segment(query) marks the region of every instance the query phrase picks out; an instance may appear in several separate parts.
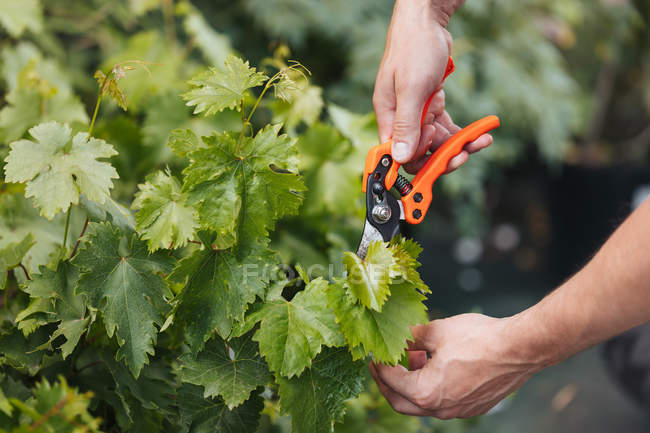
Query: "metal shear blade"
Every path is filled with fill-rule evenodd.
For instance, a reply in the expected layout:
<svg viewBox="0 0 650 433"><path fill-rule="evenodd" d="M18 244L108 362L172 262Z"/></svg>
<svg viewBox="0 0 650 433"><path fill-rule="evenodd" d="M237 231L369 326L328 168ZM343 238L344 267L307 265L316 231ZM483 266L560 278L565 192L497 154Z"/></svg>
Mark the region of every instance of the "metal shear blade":
<svg viewBox="0 0 650 433"><path fill-rule="evenodd" d="M365 259L369 245L374 241L388 241L391 239L385 239L377 228L370 222L366 218L361 239L359 246L357 250L357 254L360 258ZM405 217L404 214L404 208L402 203L399 200L397 203L400 209L400 213L399 220L403 221ZM395 234L399 233L399 230L396 231Z"/></svg>

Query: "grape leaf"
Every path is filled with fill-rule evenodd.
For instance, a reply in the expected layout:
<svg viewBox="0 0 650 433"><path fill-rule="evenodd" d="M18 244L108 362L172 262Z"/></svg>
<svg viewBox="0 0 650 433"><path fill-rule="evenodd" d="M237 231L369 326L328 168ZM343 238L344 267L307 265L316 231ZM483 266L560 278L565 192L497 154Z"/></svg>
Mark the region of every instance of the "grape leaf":
<svg viewBox="0 0 650 433"><path fill-rule="evenodd" d="M277 219L283 216L297 213L301 200L299 193L305 189L300 177L291 171L297 170L297 158L293 140L285 135L277 135L282 125L270 125L257 133L254 138L243 137L240 142L233 136L227 133L202 138L206 146L194 151L189 155L191 163L183 172L185 177L183 190L189 194L189 205L198 205L200 225L217 233L217 246L224 249L236 243L247 244L267 235Z"/></svg>
<svg viewBox="0 0 650 433"><path fill-rule="evenodd" d="M0 346L2 349L0 352L0 365L6 364L33 377L43 366L42 364L44 352L38 348L48 341L51 329L46 326L38 329L26 338L21 331L16 328L12 328L8 333L4 333L0 332Z"/></svg>
<svg viewBox="0 0 650 433"><path fill-rule="evenodd" d="M312 359L321 351L322 346L337 346L343 344L343 339L336 323L334 313L327 307L326 292L328 281L318 278L308 283L304 291L298 293L290 302L283 299L279 299L265 303L259 312L255 313L261 320L261 326L252 339L259 342L261 354L265 357L271 370L275 371L278 375L289 377L299 374L312 363Z"/></svg>
<svg viewBox="0 0 650 433"><path fill-rule="evenodd" d="M187 14L183 22L183 26L187 33L192 36L194 41L209 64L222 64L226 59L228 54L233 51L230 40L226 35L216 32L206 21L202 14L193 7Z"/></svg>
<svg viewBox="0 0 650 433"><path fill-rule="evenodd" d="M296 91L293 95L293 101L290 103L278 100L273 103L274 121L280 121L284 122L289 130L294 130L302 121L307 125L312 125L319 117L324 105L322 97L322 90L319 86L310 85L301 91ZM281 88L280 91L287 91Z"/></svg>
<svg viewBox="0 0 650 433"><path fill-rule="evenodd" d="M77 97L66 92L58 91L54 94L47 97L41 96L37 90L20 88L6 95L9 104L0 110L0 142L8 143L21 138L29 128L36 125L40 122L55 121L72 123L77 122L85 124L89 121L83 105Z"/></svg>
<svg viewBox="0 0 650 433"><path fill-rule="evenodd" d="M192 152L203 146L202 142L191 129L177 129L171 131L167 145L170 147L175 154L182 158L187 157Z"/></svg>
<svg viewBox="0 0 650 433"><path fill-rule="evenodd" d="M138 185L140 191L136 193L132 208L137 209L136 218L138 231L142 234L142 239L147 240L150 252L161 248L176 248L184 246L194 235L198 217L194 209L186 205L187 195L182 192L180 182L168 172L158 171L146 177L146 183Z"/></svg>
<svg viewBox="0 0 650 433"><path fill-rule="evenodd" d="M366 258L362 259L354 253L347 251L342 259L348 273L346 280L351 295L365 307L380 311L390 292L391 275L395 273L396 267L396 262L391 251L383 242L377 241L370 244L368 248Z"/></svg>
<svg viewBox="0 0 650 433"><path fill-rule="evenodd" d="M360 114L354 113L343 108L333 104L328 104L328 112L332 121L336 127L343 135L351 140L354 146L360 149L368 149L369 147L377 144L377 126L374 113Z"/></svg>
<svg viewBox="0 0 650 433"><path fill-rule="evenodd" d="M143 368L139 377L135 378L123 364L115 361L109 349L99 350L97 358L108 370L115 383L115 391L123 400L131 397L137 401L130 405L128 416L133 419L136 415L130 412L137 406L167 414L172 414L173 398L175 394L175 384L170 365L159 360L154 360L148 365Z"/></svg>
<svg viewBox="0 0 650 433"><path fill-rule="evenodd" d="M365 197L359 194L361 187L361 179L358 174L360 166L364 165L365 153L357 149L332 126L317 122L308 129L304 134L300 136L297 144L300 156L301 168L308 190L301 212L313 214L324 212L349 215L356 215L365 214Z"/></svg>
<svg viewBox="0 0 650 433"><path fill-rule="evenodd" d="M430 289L422 280L417 269L420 265L417 259L422 249L415 241L398 236L390 241L390 249L396 262L391 275L392 278L402 278L415 286L419 290L424 293L430 293Z"/></svg>
<svg viewBox="0 0 650 433"><path fill-rule="evenodd" d="M85 133L78 133L71 139L71 130L68 126L53 122L47 122L31 128L30 133L37 141L23 140L13 142L4 168L7 182L27 182L25 197L34 197L34 202L46 218L51 219L60 211L66 211L71 204L77 204L81 193L85 194L89 199L104 203L113 185L111 179L118 178L117 171L108 163L97 160L101 158L107 158L116 154L114 147L100 139L90 137Z"/></svg>
<svg viewBox="0 0 650 433"><path fill-rule="evenodd" d="M35 243L33 236L29 233L19 242L10 243L0 250L0 290L5 289L8 271L20 265L24 257L30 249Z"/></svg>
<svg viewBox="0 0 650 433"><path fill-rule="evenodd" d="M364 363L359 361L353 361L346 348L327 348L313 361L313 365L299 376L290 379L283 377L278 377L280 401L282 412L291 414L292 432L329 433L333 432L333 423L342 421L345 411L344 401L355 397L363 390L363 377L361 373Z"/></svg>
<svg viewBox="0 0 650 433"><path fill-rule="evenodd" d="M204 113L206 115L214 114L227 108L231 109L238 108L240 103L245 97L245 92L249 89L262 85L268 78L264 73L258 72L246 62L240 58L233 55L228 55L225 60L223 70L216 67L210 69L197 75L189 81L191 90L182 95L188 106L195 106L194 114Z"/></svg>
<svg viewBox="0 0 650 433"><path fill-rule="evenodd" d="M84 431L91 432L100 432L101 419L93 417L89 411L92 395L92 391L80 394L76 389L69 387L64 377L60 375L57 382L51 384L46 378L36 384L32 391L33 397L23 402L14 398L9 400L24 415L21 424L23 428L13 431L20 432L32 431L45 432L71 432L77 430L79 426L84 426Z"/></svg>
<svg viewBox="0 0 650 433"><path fill-rule="evenodd" d="M269 370L264 360L260 357L257 344L251 340L251 333L238 338L232 339L227 342L220 339L215 339L208 342L203 350L195 358L189 353L180 358L184 363L179 375L180 379L184 382L204 386L204 398L221 396L230 410L243 403L257 387L266 385L270 378ZM232 354L228 352L232 349Z"/></svg>
<svg viewBox="0 0 650 433"><path fill-rule="evenodd" d="M100 309L109 338L115 334L120 347L116 354L117 361L123 359L136 378L148 359L147 354L153 354L157 335L156 326L162 326L166 314L170 308L166 299L172 295L164 281L158 274L170 272L174 261L167 253L148 254L145 242L138 239L137 235L123 236L120 230L107 223L89 223L86 241L72 263L82 270L76 293L86 295L90 306Z"/></svg>
<svg viewBox="0 0 650 433"><path fill-rule="evenodd" d="M64 336L66 340L60 347L64 359L73 351L86 328L90 318L86 311L84 297L73 294L78 278L78 270L68 262L60 262L54 271L44 266L40 266L40 274L35 275L27 284L24 289L31 297L30 306L15 318L19 323L19 329L22 329L22 325L36 314L44 314L48 316L46 323L58 322L58 327L51 335L49 340L42 347L49 346L60 336Z"/></svg>
<svg viewBox="0 0 650 433"><path fill-rule="evenodd" d="M40 0L27 0L13 1L9 0L0 2L0 22L7 31L12 37L17 38L27 29L37 33L42 30L42 8Z"/></svg>
<svg viewBox="0 0 650 433"><path fill-rule="evenodd" d="M178 392L178 401L180 409L181 424L187 429L188 433L210 433L217 432L240 433L256 433L260 415L265 403L260 396L255 395L241 405L230 411L221 399L205 399L201 387L189 384L183 384Z"/></svg>
<svg viewBox="0 0 650 433"><path fill-rule="evenodd" d="M185 330L187 340L193 352L197 353L215 330L223 339L228 338L235 323L243 321L247 306L254 301L256 297L264 297L265 282L270 278L269 265L276 262L274 254L264 246L256 244L247 249L214 250L211 246L211 242L206 242L206 247L181 260L168 278L169 281L184 284L174 311L174 322Z"/></svg>
<svg viewBox="0 0 650 433"><path fill-rule="evenodd" d="M356 348L354 352L357 359L361 353L365 355L371 354L376 361L392 364L396 364L402 356L408 339L413 339L409 326L428 322L425 305L423 304L424 296L414 289L413 285L407 282L392 284L390 288L390 295L384 304L381 312L365 308L356 303L342 283L331 285L327 292L328 305L335 311L336 317L349 347Z"/></svg>

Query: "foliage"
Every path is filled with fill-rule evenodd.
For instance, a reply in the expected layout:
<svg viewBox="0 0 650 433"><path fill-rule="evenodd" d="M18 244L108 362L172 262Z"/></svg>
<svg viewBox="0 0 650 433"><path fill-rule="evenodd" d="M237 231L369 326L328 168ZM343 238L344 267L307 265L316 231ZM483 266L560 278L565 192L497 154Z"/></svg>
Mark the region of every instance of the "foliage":
<svg viewBox="0 0 650 433"><path fill-rule="evenodd" d="M419 248L407 241L375 245L365 262L349 252L356 247L365 210L359 175L367 149L377 141L375 116L348 111L347 107L369 112L374 77L382 52L393 1L364 2L303 0L180 1L157 0L28 0L0 2L0 87L0 169L0 359L0 431L73 431L81 425L87 431L254 431L269 420L297 431L357 430L372 420L377 431L426 430L432 426L395 415L374 389L351 401L362 389L363 358L396 364L410 335L408 326L428 320L423 298L428 290L417 273ZM614 63L622 65L609 90L619 89L647 110L618 110L642 128L650 106L647 89L647 12L629 2L469 1L451 21L457 70L446 83L448 107L460 125L492 112L504 120L493 146L442 182L443 194L457 207L461 228L474 231L483 201L485 180L499 178L499 169L533 153L551 164L588 157L616 159L619 153L593 152L593 143L616 141L597 125L609 123L594 114L609 102L589 91ZM277 40L287 40L312 71L289 59L289 48ZM645 154L631 137L629 155ZM352 272L343 278L343 261Z"/></svg>
<svg viewBox="0 0 650 433"><path fill-rule="evenodd" d="M338 209L337 196L330 196L321 207L315 195L328 189L322 184L309 193L306 184L333 171L338 165L353 173L366 146L353 135L365 122L337 106L334 126L317 120L324 105L319 88L307 83L308 71L300 63L288 60L284 49L265 61L269 71L260 72L236 55L224 56L223 65L187 73L189 91L177 90L200 117L194 118L181 103L168 103L180 114L167 117L147 107L153 100L145 93L130 93L130 80L138 81L143 70L162 81L148 58L127 61L119 54L108 72L96 71L96 107L87 128L50 120L44 115L9 144L4 162L4 211L18 213L19 219L7 219L8 227L27 231L0 244L0 264L6 277L0 339L4 351L0 363L0 425L3 431L43 430L70 431L80 427L89 431L256 431L265 400L290 417L295 432L330 432L343 418L347 402L363 390L363 357L396 364L411 337L408 325L427 322L422 292L429 290L416 273L418 249L410 242L374 243L365 261L350 252L344 256L352 271L314 278L300 264L284 263L271 246L273 232L281 218L297 215L303 200L313 203L307 212L320 218ZM156 124L169 132L141 146L158 146L158 140L168 142L170 151L157 150L157 161L139 161L134 183L119 183L130 157L127 143L137 143ZM40 223L62 234L47 255L32 256L29 268L22 263L44 237ZM139 53L141 46L156 47L156 39L139 33L126 43L126 52ZM357 204L343 213L352 219L358 237ZM298 159L298 146L303 148L312 173ZM342 266L344 247L339 241L334 259ZM224 110L235 110L239 123L231 123ZM106 109L103 101L111 99L123 110ZM144 110L142 124L132 119ZM164 95L169 93L168 83L161 81ZM378 269L382 275L376 284L373 273ZM336 156L327 168L330 153ZM336 121L347 125L339 131ZM107 140L92 135L99 131ZM297 269L299 277L287 275Z"/></svg>

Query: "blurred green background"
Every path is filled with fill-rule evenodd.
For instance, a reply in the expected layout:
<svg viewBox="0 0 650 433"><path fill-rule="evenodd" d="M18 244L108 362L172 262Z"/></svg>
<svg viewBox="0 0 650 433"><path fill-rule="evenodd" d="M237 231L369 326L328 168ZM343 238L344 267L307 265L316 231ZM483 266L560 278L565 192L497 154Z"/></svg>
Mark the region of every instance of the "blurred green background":
<svg viewBox="0 0 650 433"><path fill-rule="evenodd" d="M502 118L492 146L437 183L433 207L425 223L407 232L424 245L422 276L434 291L427 303L437 317L476 309L492 315L509 315L529 306L580 267L621 220L650 190L650 2L638 0L469 0L450 21L456 71L446 82L448 110L461 126L490 113ZM84 126L97 93L93 73L124 60L144 60L151 71L135 70L121 82L130 103L126 114L113 104L102 106L96 134L114 144L121 154L113 160L121 176L113 196L127 205L143 176L159 167L179 168L165 144L170 130L186 126L205 133L216 127L238 126L237 114L225 113L213 119L193 118L177 95L184 90L184 81L204 65L221 64L226 54L234 51L258 66L280 48L311 69L311 85L294 109L277 104L261 112L262 119L285 121L288 131L299 138L303 168L310 189L300 217L282 223L273 244L286 261L307 266L317 263L337 263L342 250L355 250L364 211L359 178L366 149L377 141L371 103L374 79L382 53L393 0L193 0L0 0L1 51L0 154L4 160L9 143L25 135L28 128L47 118ZM434 423L395 416L373 389L350 405L349 415L340 431L383 431L566 432L648 431L650 418L608 378L597 348L539 375L491 415L469 422ZM48 255L46 244L32 254L32 267ZM0 245L12 239L0 233ZM52 233L52 225L42 227L43 233Z"/></svg>

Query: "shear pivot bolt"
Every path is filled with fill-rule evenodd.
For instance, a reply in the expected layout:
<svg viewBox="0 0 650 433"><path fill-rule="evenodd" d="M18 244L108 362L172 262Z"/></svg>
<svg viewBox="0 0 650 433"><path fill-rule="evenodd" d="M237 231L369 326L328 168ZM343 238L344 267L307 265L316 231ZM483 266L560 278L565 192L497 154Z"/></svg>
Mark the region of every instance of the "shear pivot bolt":
<svg viewBox="0 0 650 433"><path fill-rule="evenodd" d="M419 209L415 209L412 214L415 219L420 219L420 218L422 215L420 210Z"/></svg>
<svg viewBox="0 0 650 433"><path fill-rule="evenodd" d="M374 182L376 183L373 183L372 188L373 193L377 194L381 194L384 192L384 188L382 184L378 182Z"/></svg>
<svg viewBox="0 0 650 433"><path fill-rule="evenodd" d="M413 197L414 201L419 203L420 202L422 201L423 197L421 193L415 193Z"/></svg>
<svg viewBox="0 0 650 433"><path fill-rule="evenodd" d="M373 208L372 213L373 218L376 222L381 224L385 223L390 220L392 214L391 209L387 206L377 206Z"/></svg>
<svg viewBox="0 0 650 433"><path fill-rule="evenodd" d="M381 161L381 164L385 167L387 167L389 165L390 161L391 160L387 157L383 157Z"/></svg>

